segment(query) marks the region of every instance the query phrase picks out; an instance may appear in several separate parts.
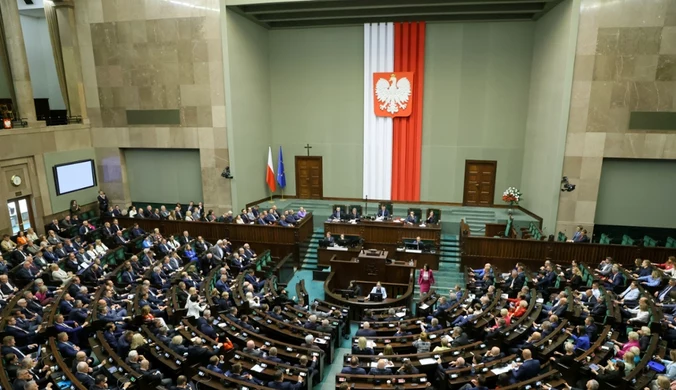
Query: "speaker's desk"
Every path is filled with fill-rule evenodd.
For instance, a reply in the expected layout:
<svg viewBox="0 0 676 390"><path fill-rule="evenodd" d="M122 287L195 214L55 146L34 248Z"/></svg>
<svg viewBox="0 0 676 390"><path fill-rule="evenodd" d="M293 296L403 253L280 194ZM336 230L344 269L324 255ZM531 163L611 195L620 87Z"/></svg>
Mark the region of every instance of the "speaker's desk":
<svg viewBox="0 0 676 390"><path fill-rule="evenodd" d="M438 224L432 224L423 226L419 225L409 225L403 222L363 220L355 224L347 222L338 222L326 221L324 224L324 232L331 232L334 236L340 234L353 235L357 235L361 237L368 243L372 245L381 244L396 244L403 241L406 238L414 238L419 236L424 240L432 240L438 245L440 244L441 234L441 226Z"/></svg>
<svg viewBox="0 0 676 390"><path fill-rule="evenodd" d="M413 295L414 279L416 268L416 263L402 262L395 262L387 265L386 258L387 254L383 253L379 256L368 256L364 255L350 260L338 260L334 258L330 262L332 271L326 281L324 286L326 299L330 302L334 302L340 305L351 307L351 320L360 320L365 310L399 306L408 306ZM381 302L365 301L366 297L379 280L387 293L387 298ZM362 296L353 298L345 298L334 291L347 288L352 279L361 287Z"/></svg>

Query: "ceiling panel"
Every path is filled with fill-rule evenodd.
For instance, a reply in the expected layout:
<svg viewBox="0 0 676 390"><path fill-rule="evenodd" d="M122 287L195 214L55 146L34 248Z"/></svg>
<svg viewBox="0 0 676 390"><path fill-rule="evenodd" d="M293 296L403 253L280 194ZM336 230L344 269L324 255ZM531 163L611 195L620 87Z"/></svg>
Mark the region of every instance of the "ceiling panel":
<svg viewBox="0 0 676 390"><path fill-rule="evenodd" d="M227 7L268 28L296 28L361 24L365 23L418 21L441 22L515 21L536 20L562 0L424 0L415 2L411 0L319 0L310 1L252 4Z"/></svg>

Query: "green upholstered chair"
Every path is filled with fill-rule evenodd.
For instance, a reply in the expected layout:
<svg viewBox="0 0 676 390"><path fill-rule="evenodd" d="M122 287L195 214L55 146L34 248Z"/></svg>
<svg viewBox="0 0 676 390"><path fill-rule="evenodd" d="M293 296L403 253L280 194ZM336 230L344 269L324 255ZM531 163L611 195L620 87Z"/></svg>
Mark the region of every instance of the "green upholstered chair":
<svg viewBox="0 0 676 390"><path fill-rule="evenodd" d="M656 247L657 245L657 241L650 237L646 235L647 236L644 236L643 242L645 247Z"/></svg>
<svg viewBox="0 0 676 390"><path fill-rule="evenodd" d="M414 213L414 214L419 222L422 221L422 209L418 208L408 208L407 212L407 216L409 215L412 210Z"/></svg>
<svg viewBox="0 0 676 390"><path fill-rule="evenodd" d="M607 245L611 244L612 240L607 234L603 233L601 236L599 243L602 244Z"/></svg>
<svg viewBox="0 0 676 390"><path fill-rule="evenodd" d="M361 205L351 204L353 205L349 205L349 207L346 211L346 213L351 213L352 209L355 208L357 209L357 213L360 215L362 215L362 207Z"/></svg>
<svg viewBox="0 0 676 390"><path fill-rule="evenodd" d="M665 244L665 247L670 248L676 248L676 239L672 238L673 237L668 237Z"/></svg>
<svg viewBox="0 0 676 390"><path fill-rule="evenodd" d="M623 235L621 245L624 245L633 246L635 242L631 237L627 235Z"/></svg>
<svg viewBox="0 0 676 390"><path fill-rule="evenodd" d="M513 219L511 218L510 217L507 221L505 231L504 231L502 236L507 237L509 237L513 224Z"/></svg>
<svg viewBox="0 0 676 390"><path fill-rule="evenodd" d="M437 208L428 208L425 213L424 218L426 220L428 218L430 211L433 211L435 216L437 220L437 223L441 222L441 218L442 214L441 209Z"/></svg>
<svg viewBox="0 0 676 390"><path fill-rule="evenodd" d="M563 232L559 232L557 237L557 241L562 242L563 242L567 241L567 237Z"/></svg>
<svg viewBox="0 0 676 390"><path fill-rule="evenodd" d="M338 206L339 207L340 207L342 212L345 213L347 213L346 206L342 204L334 204L332 207L332 212L334 212Z"/></svg>

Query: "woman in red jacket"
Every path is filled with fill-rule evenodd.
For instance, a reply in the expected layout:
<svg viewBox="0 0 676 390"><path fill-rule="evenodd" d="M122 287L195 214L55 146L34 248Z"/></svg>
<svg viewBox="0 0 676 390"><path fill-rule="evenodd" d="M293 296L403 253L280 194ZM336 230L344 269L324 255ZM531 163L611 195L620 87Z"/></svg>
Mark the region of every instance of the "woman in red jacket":
<svg viewBox="0 0 676 390"><path fill-rule="evenodd" d="M435 284L434 276L431 270L429 269L428 264L424 264L423 268L419 272L418 283L420 287L420 291L421 295L425 294L429 292L431 285Z"/></svg>

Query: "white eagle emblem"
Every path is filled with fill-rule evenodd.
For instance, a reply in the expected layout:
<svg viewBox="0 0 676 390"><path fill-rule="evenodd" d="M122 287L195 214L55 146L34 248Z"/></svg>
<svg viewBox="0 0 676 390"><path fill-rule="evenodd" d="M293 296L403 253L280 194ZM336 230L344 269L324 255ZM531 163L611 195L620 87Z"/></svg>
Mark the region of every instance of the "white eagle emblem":
<svg viewBox="0 0 676 390"><path fill-rule="evenodd" d="M377 82L375 88L375 93L377 100L381 103L379 106L381 110L385 110L391 114L395 114L401 109L406 110L411 92L411 84L408 78L404 77L398 80L395 74L392 74L390 78L390 82L383 78L380 78Z"/></svg>

